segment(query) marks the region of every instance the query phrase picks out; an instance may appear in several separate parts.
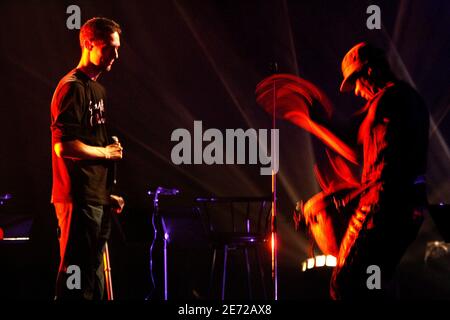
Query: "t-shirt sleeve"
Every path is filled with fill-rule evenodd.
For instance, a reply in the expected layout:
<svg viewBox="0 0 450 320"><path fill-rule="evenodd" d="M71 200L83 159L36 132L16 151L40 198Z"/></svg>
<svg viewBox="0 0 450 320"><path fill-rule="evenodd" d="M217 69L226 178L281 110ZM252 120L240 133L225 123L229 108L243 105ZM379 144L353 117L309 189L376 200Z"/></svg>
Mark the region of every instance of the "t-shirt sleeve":
<svg viewBox="0 0 450 320"><path fill-rule="evenodd" d="M80 131L82 118L85 106L84 95L84 87L80 84L76 82L68 82L62 86L56 96L52 106L52 123L51 128L54 142L61 142L74 140L80 137L81 133Z"/></svg>

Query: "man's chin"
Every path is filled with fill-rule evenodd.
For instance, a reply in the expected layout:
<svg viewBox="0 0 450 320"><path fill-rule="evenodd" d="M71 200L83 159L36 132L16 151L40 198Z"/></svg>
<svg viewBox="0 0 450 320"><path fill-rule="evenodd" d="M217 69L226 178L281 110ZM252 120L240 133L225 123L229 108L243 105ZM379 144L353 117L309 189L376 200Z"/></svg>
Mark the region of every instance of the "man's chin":
<svg viewBox="0 0 450 320"><path fill-rule="evenodd" d="M111 63L112 64L105 65L101 65L100 68L101 71L104 72L106 71L107 72L111 70L113 64Z"/></svg>

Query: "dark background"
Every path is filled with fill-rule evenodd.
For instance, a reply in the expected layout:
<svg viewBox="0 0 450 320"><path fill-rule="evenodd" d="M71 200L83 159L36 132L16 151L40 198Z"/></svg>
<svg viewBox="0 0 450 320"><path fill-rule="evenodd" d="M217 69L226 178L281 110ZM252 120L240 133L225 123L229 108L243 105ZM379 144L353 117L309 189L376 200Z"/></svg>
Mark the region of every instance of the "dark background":
<svg viewBox="0 0 450 320"><path fill-rule="evenodd" d="M259 175L259 165L173 165L169 157L174 143L169 140L175 128L193 129L193 120L202 120L204 131L208 128L271 128L271 118L255 103L255 85L269 74L269 64L277 60L281 72L296 74L315 83L324 90L335 106L334 120L338 133L345 138L351 137L359 120L351 115L365 102L350 94L344 95L337 92L341 79L340 62L347 50L359 41L368 40L385 49L396 73L417 88L429 107L432 120L427 178L430 203L450 202L450 153L448 147L450 132L448 113L450 98L450 3L446 1L238 1L20 1L0 2L0 58L1 68L0 137L0 194L10 193L14 198L1 208L3 225L19 224L29 218L34 222L32 244L2 245L3 280L9 285L3 293L11 297L51 298L53 270L57 262L56 221L49 202L51 187L50 121L49 106L53 92L60 78L77 65L80 54L78 31L66 29L66 7L76 3L81 9L82 23L93 16L106 16L119 22L123 30L119 60L114 63L112 71L99 79L108 92L107 111L111 135L117 135L126 151L118 170L119 192L127 200L127 210L117 220L111 246L117 297L142 299L149 291L148 249L152 234L150 222L152 203L146 192L158 186L175 187L182 191L179 196L164 199L161 204L168 208L184 208L175 228L196 230L196 221L189 210L194 197L213 194L223 196L251 196L271 194L271 177ZM280 170L278 176L278 204L280 247L280 299L324 297L327 275L306 278L299 272L300 264L307 256L308 242L304 233L295 233L290 214L297 199L307 199L319 191L313 172L313 164L323 158L323 146L302 130L284 121L277 121L280 132ZM420 235L402 263L399 279L404 279L402 295L406 297L432 297L448 295L448 287L439 280L431 279L423 264L426 241L442 239L429 216ZM176 297L195 297L194 289L202 296L210 261L203 241L186 235L173 243L174 256L180 259L173 272ZM366 29L366 9L371 3L381 7L382 30ZM242 290L232 288L230 295L237 297ZM314 291L307 286L321 288Z"/></svg>

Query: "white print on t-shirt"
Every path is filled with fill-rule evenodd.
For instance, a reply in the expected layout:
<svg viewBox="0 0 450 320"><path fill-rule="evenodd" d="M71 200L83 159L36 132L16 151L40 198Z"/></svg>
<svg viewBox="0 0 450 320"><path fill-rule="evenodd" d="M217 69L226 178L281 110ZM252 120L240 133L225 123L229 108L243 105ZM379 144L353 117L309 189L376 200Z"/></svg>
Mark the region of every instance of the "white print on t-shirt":
<svg viewBox="0 0 450 320"><path fill-rule="evenodd" d="M97 103L93 104L91 99L89 102L90 120L90 125L94 127L94 124L103 124L105 123L104 110L104 106L103 99L102 99Z"/></svg>

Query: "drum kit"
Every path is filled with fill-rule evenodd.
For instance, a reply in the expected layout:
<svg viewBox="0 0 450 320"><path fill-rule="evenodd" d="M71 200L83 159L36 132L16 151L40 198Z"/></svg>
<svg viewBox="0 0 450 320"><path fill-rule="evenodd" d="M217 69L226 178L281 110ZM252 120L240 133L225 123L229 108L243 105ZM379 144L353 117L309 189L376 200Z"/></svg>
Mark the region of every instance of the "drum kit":
<svg viewBox="0 0 450 320"><path fill-rule="evenodd" d="M311 112L313 108L326 119L330 119L333 111L332 103L323 90L313 83L295 75L287 74L275 74L260 82L256 89L257 103L267 112L277 118L286 120L316 136L326 147L328 158L332 168L331 174L327 174L329 180L319 175L317 179L323 191L315 195L306 202L299 202L294 213L294 219L297 230L300 225L306 227L308 233L325 255L337 256L339 251L340 243L359 199L359 196L363 190L356 179L352 176L352 171L347 163L358 164L355 151L325 127L311 118Z"/></svg>
<svg viewBox="0 0 450 320"><path fill-rule="evenodd" d="M340 245L348 224L349 220L353 213L358 203L359 193L357 188L344 188L331 193L321 192L316 194L305 203L299 202L294 213L294 220L297 230L301 227L306 228L308 234L315 242L323 254L337 257L339 252Z"/></svg>

